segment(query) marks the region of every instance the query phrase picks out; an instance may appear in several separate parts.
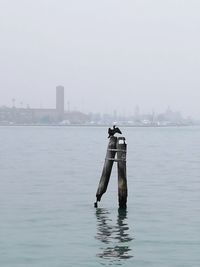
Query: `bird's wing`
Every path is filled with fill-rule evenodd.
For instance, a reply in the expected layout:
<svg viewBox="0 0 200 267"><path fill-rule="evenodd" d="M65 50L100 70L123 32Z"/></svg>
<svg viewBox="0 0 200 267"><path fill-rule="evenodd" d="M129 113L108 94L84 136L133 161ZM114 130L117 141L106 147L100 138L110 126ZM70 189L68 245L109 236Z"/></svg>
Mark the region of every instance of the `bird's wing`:
<svg viewBox="0 0 200 267"><path fill-rule="evenodd" d="M122 134L121 130L117 127L116 130L117 133Z"/></svg>

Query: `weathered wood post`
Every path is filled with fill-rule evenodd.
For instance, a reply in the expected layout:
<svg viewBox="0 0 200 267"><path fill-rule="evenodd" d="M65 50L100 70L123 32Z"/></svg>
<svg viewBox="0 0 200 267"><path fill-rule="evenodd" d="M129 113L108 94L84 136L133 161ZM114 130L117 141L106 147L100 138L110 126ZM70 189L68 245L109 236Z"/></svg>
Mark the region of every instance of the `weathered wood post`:
<svg viewBox="0 0 200 267"><path fill-rule="evenodd" d="M117 137L111 136L109 140L106 156L102 173L101 177L97 191L96 196L96 201L94 204L95 207L97 207L97 202L101 200L102 195L106 192L110 177L114 160L116 152L116 149Z"/></svg>
<svg viewBox="0 0 200 267"><path fill-rule="evenodd" d="M118 177L118 194L119 208L126 208L128 191L127 188L126 166L126 155L127 145L125 142L125 138L123 137L118 137L117 142L117 146L116 144L117 150L117 159Z"/></svg>

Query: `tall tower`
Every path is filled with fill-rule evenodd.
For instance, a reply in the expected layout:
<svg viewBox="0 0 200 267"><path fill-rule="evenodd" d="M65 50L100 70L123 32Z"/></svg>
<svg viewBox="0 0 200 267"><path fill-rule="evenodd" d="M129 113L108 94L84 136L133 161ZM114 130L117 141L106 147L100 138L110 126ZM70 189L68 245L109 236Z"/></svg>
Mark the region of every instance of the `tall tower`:
<svg viewBox="0 0 200 267"><path fill-rule="evenodd" d="M60 121L64 119L64 87L60 85L56 87L56 109L59 122Z"/></svg>

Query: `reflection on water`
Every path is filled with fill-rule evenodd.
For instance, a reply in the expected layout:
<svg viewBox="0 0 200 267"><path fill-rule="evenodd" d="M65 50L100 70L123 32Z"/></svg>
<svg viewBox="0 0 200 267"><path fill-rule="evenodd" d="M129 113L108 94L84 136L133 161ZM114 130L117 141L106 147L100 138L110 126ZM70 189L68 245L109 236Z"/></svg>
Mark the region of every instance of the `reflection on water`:
<svg viewBox="0 0 200 267"><path fill-rule="evenodd" d="M127 210L121 209L118 210L118 214L117 219L115 224L110 218L110 214L108 210L100 208L96 208L97 226L97 233L96 238L103 243L100 248L100 252L96 256L102 259L106 259L110 261L110 263L115 263L115 265L117 261L120 266L123 260L131 259L133 256L131 253L132 251L130 247L130 242L134 239L130 236L127 218Z"/></svg>

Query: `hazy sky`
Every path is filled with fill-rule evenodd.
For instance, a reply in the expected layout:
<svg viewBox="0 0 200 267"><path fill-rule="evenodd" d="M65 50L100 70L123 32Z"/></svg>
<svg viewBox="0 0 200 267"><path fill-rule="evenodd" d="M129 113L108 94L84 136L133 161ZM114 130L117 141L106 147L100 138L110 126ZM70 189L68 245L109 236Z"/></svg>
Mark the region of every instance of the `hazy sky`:
<svg viewBox="0 0 200 267"><path fill-rule="evenodd" d="M16 98L16 105L20 107L20 101L33 107L55 107L55 86L61 84L65 86L65 100L70 102L72 108L77 108L83 111L92 111L111 112L115 109L120 113L133 113L136 105L140 105L141 111L147 112L153 109L158 112L166 109L168 105L174 110L180 110L185 115L200 117L200 0L194 0L97 0L0 0L0 105L12 105L12 98Z"/></svg>

